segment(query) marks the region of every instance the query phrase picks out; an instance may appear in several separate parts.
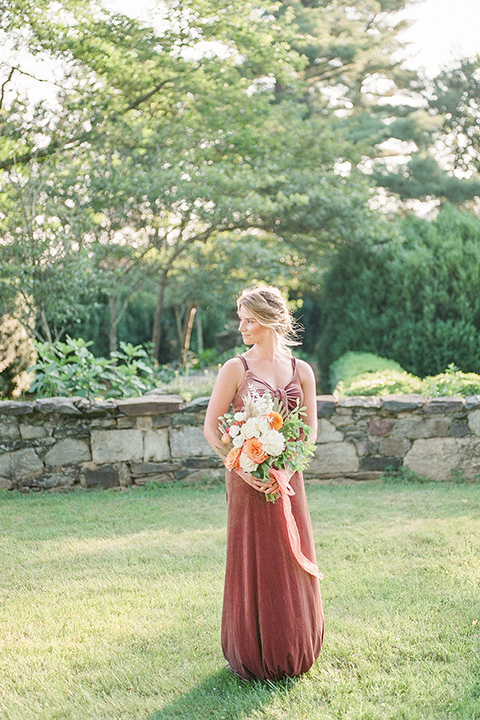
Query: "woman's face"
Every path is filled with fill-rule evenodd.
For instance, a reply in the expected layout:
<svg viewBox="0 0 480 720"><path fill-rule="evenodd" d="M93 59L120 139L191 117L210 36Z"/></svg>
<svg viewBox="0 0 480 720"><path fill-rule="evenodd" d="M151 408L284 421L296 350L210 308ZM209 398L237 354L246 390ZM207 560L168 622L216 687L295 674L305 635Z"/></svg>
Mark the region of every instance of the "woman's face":
<svg viewBox="0 0 480 720"><path fill-rule="evenodd" d="M263 326L256 320L248 309L241 305L238 311L239 323L239 332L241 333L244 344L249 345L256 344L266 337L270 329Z"/></svg>

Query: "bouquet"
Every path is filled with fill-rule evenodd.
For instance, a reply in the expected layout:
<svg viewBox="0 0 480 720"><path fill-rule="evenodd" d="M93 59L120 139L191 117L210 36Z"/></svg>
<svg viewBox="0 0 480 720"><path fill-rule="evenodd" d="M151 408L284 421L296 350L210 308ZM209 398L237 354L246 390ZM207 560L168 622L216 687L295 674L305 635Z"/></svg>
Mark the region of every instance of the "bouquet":
<svg viewBox="0 0 480 720"><path fill-rule="evenodd" d="M288 413L278 398L273 399L269 392L261 394L252 387L245 397L243 410L235 413L228 413L219 418L219 436L225 452L224 464L227 469L244 471L265 482L269 481L272 470L288 470L292 473L304 470L308 465L314 453L315 443L310 439L311 429L303 420L307 408L298 406ZM273 502L279 497L279 493L268 493L266 499Z"/></svg>

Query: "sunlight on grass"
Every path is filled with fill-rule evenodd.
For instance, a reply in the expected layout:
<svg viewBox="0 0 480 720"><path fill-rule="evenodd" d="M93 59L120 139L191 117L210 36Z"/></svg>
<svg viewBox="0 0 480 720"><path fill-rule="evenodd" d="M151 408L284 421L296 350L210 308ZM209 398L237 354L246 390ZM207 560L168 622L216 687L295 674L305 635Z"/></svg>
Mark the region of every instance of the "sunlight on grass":
<svg viewBox="0 0 480 720"><path fill-rule="evenodd" d="M223 487L177 487L121 492L74 492L70 494L18 495L0 492L2 586L0 590L0 702L5 720L257 720L271 718L278 720L417 720L472 720L480 716L479 660L480 484L324 484L307 487L319 562L326 579L322 583L326 620L326 639L322 655L307 676L282 683L241 683L227 674L219 643L225 548L225 501Z"/></svg>

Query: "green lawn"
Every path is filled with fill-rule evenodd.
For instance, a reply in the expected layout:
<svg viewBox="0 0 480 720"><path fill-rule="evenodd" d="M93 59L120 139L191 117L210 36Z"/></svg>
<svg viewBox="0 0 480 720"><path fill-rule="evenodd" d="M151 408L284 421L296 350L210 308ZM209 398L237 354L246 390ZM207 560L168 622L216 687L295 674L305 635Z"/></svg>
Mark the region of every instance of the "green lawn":
<svg viewBox="0 0 480 720"><path fill-rule="evenodd" d="M326 578L322 582L326 621L326 640L321 657L304 678L279 684L253 683L248 685L230 677L224 667L219 638L224 563L225 504L223 487L172 487L122 492L102 491L24 495L0 492L0 715L3 720L180 720L337 719L473 720L480 718L480 521L480 484L380 483L310 485L308 492L320 566Z"/></svg>

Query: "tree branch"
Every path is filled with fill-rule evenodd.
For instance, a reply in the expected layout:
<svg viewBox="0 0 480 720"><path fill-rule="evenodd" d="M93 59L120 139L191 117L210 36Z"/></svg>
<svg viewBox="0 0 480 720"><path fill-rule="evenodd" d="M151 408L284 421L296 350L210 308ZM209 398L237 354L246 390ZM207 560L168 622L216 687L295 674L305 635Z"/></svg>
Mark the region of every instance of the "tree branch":
<svg viewBox="0 0 480 720"><path fill-rule="evenodd" d="M62 89L64 88L59 84L53 81L54 80L50 80L43 78L39 78L36 76L16 66L11 69L21 74L31 78L37 82L41 82L51 84Z"/></svg>
<svg viewBox="0 0 480 720"><path fill-rule="evenodd" d="M24 164L34 159L38 160L52 155L60 149L66 149L72 146L86 141L97 131L99 127L107 123L115 121L130 111L137 108L160 91L167 83L171 82L176 78L168 78L155 86L151 91L146 94L141 96L120 111L109 116L99 119L91 129L80 134L64 140L60 139L54 140L46 147L38 150L34 149L29 151L18 157L12 157L0 162L0 170L10 169L16 165Z"/></svg>
<svg viewBox="0 0 480 720"><path fill-rule="evenodd" d="M12 67L11 69L8 77L4 82L1 87L0 100L0 111L1 109L2 111L5 92L6 85L10 82L12 78L16 68Z"/></svg>

